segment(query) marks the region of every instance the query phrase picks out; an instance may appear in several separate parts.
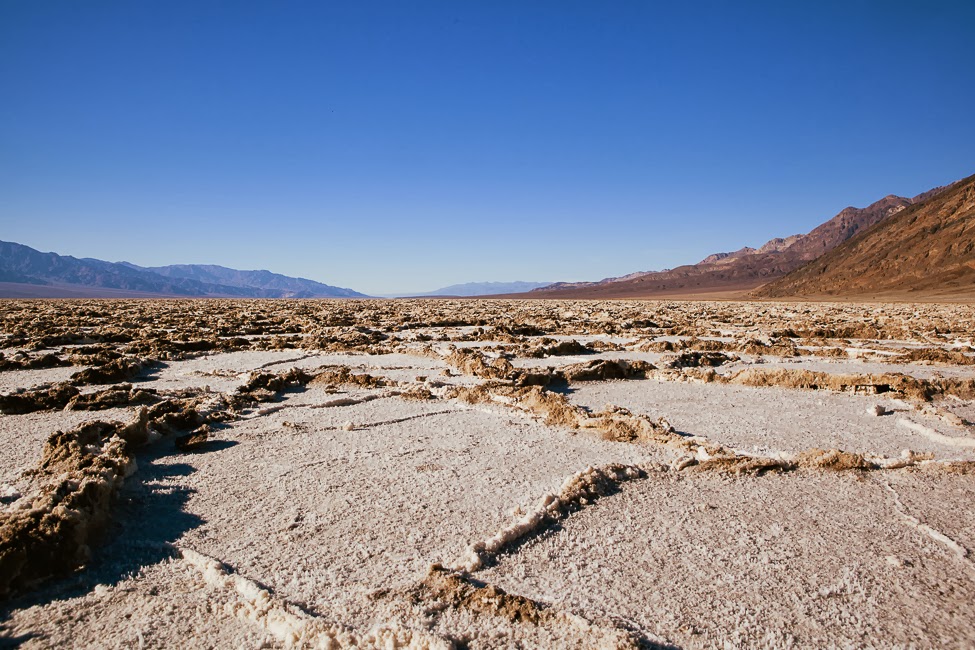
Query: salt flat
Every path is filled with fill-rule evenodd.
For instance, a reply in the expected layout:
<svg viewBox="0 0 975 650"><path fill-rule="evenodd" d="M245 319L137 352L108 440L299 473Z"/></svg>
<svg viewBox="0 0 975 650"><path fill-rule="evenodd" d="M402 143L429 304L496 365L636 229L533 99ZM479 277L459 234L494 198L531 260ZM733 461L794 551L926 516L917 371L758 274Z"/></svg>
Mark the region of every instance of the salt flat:
<svg viewBox="0 0 975 650"><path fill-rule="evenodd" d="M750 453L798 452L812 447L895 456L908 449L943 459L975 459L975 446L960 446L951 443L972 440L965 428L953 426L934 415L914 412L909 405L895 398L815 391L794 391L786 388L674 383L650 380L643 382L606 382L582 385L571 392L571 402L597 410L608 404L623 406L635 411L667 418L679 431L698 436ZM907 420L939 433L941 437L933 439L903 424ZM881 416L874 415L869 409L878 405L887 411Z"/></svg>
<svg viewBox="0 0 975 650"><path fill-rule="evenodd" d="M975 629L960 625L972 617L975 565L950 547L918 531L906 517L927 513L925 507L899 509L890 485L919 501L918 483L931 490L960 516L936 518L941 533L970 544L975 533L975 520L967 507L975 493L970 476L899 475L893 482L885 478L797 473L745 479L710 476L676 477L663 473L625 487L620 495L599 502L566 522L563 529L541 536L485 573L484 580L592 617L630 622L687 648L734 647L881 647L885 646L966 647L975 642Z"/></svg>
<svg viewBox="0 0 975 650"><path fill-rule="evenodd" d="M507 302L479 301L4 302L2 316L8 363L0 373L0 432L3 442L0 566L4 639L27 646L190 647L968 647L975 627L975 521L968 516L975 476L975 365L971 364L972 308L958 305L817 305L649 302ZM79 329L77 312L93 305L118 317ZM836 357L840 348L883 351L864 361ZM21 370L44 355L60 367Z"/></svg>

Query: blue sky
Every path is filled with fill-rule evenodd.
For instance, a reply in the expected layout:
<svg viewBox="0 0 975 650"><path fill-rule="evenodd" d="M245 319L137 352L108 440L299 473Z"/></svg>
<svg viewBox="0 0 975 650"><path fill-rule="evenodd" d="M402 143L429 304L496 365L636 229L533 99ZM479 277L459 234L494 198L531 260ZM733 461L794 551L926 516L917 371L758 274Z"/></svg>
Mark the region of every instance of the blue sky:
<svg viewBox="0 0 975 650"><path fill-rule="evenodd" d="M973 2L694 2L286 2L1 0L0 10L0 237L47 251L143 264L214 263L240 268L265 268L376 294L428 290L463 281L588 280L693 262L709 254L811 229L847 205L865 205L889 193L908 195L975 173L975 43Z"/></svg>

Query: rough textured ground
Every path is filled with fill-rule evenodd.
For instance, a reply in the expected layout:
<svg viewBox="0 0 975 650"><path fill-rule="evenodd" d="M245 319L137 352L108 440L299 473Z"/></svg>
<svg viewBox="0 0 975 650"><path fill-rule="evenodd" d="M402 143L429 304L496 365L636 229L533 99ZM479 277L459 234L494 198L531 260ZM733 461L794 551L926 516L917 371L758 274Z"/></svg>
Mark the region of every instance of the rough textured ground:
<svg viewBox="0 0 975 650"><path fill-rule="evenodd" d="M975 490L975 309L960 305L801 305L749 303L421 301L106 301L0 302L0 435L6 452L0 462L0 644L30 647L435 647L480 648L971 647L975 642L975 520L969 515Z"/></svg>

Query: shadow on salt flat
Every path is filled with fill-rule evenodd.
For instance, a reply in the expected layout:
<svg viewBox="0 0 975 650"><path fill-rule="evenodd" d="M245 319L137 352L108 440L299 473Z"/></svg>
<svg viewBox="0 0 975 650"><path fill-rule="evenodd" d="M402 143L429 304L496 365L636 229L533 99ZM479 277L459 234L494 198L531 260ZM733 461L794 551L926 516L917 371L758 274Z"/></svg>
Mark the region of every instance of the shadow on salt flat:
<svg viewBox="0 0 975 650"><path fill-rule="evenodd" d="M71 576L52 580L34 593L7 601L0 610L0 625L8 620L11 612L18 609L87 595L100 585L113 586L140 573L145 568L176 556L171 545L189 531L206 523L203 518L186 510L186 504L195 490L181 485L182 480L198 470L190 464L182 461L183 456L176 453L170 440L138 458L139 470L121 489L114 506L111 520L100 543L93 550L91 562L86 568ZM208 441L201 453L216 452L236 446L237 441ZM0 647L12 643L14 648L27 638L12 639L0 637Z"/></svg>

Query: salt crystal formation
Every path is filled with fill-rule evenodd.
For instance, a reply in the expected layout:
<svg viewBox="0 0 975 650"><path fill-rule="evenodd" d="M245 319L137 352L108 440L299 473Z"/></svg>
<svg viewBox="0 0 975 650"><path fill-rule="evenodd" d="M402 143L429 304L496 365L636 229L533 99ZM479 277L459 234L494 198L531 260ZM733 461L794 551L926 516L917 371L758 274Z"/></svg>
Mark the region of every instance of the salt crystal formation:
<svg viewBox="0 0 975 650"><path fill-rule="evenodd" d="M557 647L827 647L860 645L961 647L975 644L972 499L975 495L975 312L964 305L525 301L7 301L0 312L0 430L6 450L0 481L0 592L10 611L0 635L42 645L448 648Z"/></svg>

